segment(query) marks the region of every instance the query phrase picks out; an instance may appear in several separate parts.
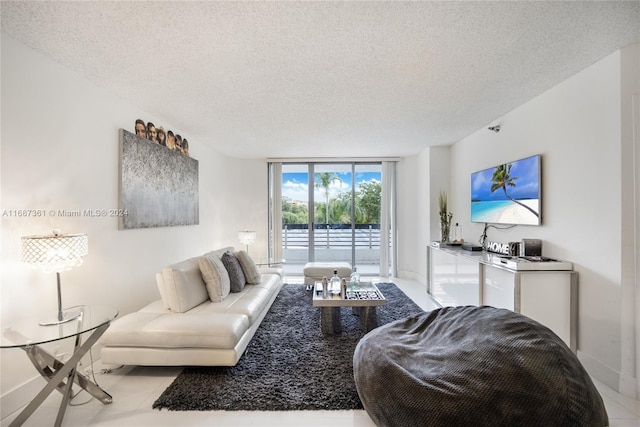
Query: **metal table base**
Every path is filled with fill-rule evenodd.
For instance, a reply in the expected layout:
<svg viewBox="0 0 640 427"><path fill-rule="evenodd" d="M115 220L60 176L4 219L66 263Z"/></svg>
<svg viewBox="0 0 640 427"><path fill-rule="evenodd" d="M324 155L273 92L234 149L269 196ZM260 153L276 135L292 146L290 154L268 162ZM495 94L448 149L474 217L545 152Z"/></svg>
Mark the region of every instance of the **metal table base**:
<svg viewBox="0 0 640 427"><path fill-rule="evenodd" d="M81 359L91 348L109 326L108 322L94 330L85 342L81 344L80 335L75 336L75 344L73 356L66 362L61 361L41 347L37 345L23 347L29 358L40 374L49 382L10 424L10 426L21 426L45 400L55 388L64 395L63 396L54 426L60 426L64 417L71 396L74 382L103 403L108 404L112 402L112 397L84 374L77 372L77 366Z"/></svg>

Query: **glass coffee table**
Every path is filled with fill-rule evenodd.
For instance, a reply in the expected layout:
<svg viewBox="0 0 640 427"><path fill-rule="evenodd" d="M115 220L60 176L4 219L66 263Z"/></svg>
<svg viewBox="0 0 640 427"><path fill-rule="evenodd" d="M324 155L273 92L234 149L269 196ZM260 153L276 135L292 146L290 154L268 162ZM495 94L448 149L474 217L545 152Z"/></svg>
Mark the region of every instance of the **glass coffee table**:
<svg viewBox="0 0 640 427"><path fill-rule="evenodd" d="M42 326L35 321L27 321L4 328L0 337L0 348L19 348L25 351L27 355L39 373L48 381L46 385L11 423L10 426L21 426L55 388L63 395L54 426L60 426L72 393L73 384L77 385L105 404L112 403L112 397L86 375L77 371L78 364L82 358L91 348L118 315L118 310L112 307L104 306L85 306L70 307L80 312L78 318L58 325ZM43 348L43 344L62 340L68 338L76 338L72 356L65 362ZM82 340L82 334L89 334L86 338Z"/></svg>
<svg viewBox="0 0 640 427"><path fill-rule="evenodd" d="M322 282L316 282L313 291L313 306L321 308L321 329L324 334L338 334L342 333L342 328L341 315L340 311L341 307L351 307L353 314L359 316L360 329L364 332L368 332L378 326L377 307L384 305L388 302L375 284L368 282L361 282L357 288L350 288L348 284L345 299L338 295L330 295L323 299Z"/></svg>

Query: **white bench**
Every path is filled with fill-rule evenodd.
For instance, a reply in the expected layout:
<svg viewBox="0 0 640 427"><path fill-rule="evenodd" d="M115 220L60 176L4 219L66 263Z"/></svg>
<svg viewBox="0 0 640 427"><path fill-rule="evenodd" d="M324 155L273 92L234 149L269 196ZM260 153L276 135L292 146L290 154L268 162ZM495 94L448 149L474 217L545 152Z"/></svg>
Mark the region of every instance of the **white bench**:
<svg viewBox="0 0 640 427"><path fill-rule="evenodd" d="M338 277L347 279L348 282L352 271L350 264L346 262L310 262L305 264L303 271L304 275L304 283L307 285L312 285L317 281L321 281L323 277L327 277L329 279L333 276L334 270L338 269Z"/></svg>

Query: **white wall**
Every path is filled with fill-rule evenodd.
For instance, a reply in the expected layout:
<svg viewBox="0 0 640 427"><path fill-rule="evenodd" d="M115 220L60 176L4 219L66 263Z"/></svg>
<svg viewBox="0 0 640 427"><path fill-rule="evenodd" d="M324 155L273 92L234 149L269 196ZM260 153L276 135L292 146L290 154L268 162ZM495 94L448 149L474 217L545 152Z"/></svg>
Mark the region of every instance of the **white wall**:
<svg viewBox="0 0 640 427"><path fill-rule="evenodd" d="M622 328L621 333L622 343L620 391L629 396L640 395L640 376L636 373L640 365L640 327L640 316L636 316L637 308L640 309L640 43L624 48L621 53L621 171L622 194L621 231L622 236L621 249L621 318Z"/></svg>
<svg viewBox="0 0 640 427"><path fill-rule="evenodd" d="M450 178L451 146L441 146L439 147L432 147L429 151L429 218L431 218L430 227L430 237L429 241L441 240L441 234L439 208L439 202L440 192L444 192L449 200L451 182ZM458 223L461 219L459 214L452 215L452 224Z"/></svg>
<svg viewBox="0 0 640 427"><path fill-rule="evenodd" d="M397 247L397 275L404 278L417 279L424 283L424 270L420 268L424 259L421 242L428 238L427 232L429 224L429 217L424 217L423 212L427 211L428 200L423 196L427 194L428 182L428 152L424 151L421 155L402 159L398 164L396 170L396 199L397 207L396 211L397 233L396 239ZM406 227L406 224L412 224L412 227Z"/></svg>
<svg viewBox="0 0 640 427"><path fill-rule="evenodd" d="M621 359L634 344L621 335L625 316L633 319L633 313L625 315L621 295L623 276L635 267L621 264L622 220L632 214L622 210L622 199L637 200L633 184L623 183L621 171L623 141L620 135L632 126L629 119L623 120L621 114L622 100L630 99L637 85L621 85L621 74L638 77L638 44L630 49L616 52L495 121L503 126L498 134L483 128L452 146L449 172L431 170L430 178L442 173L449 173L449 202L456 221L461 222L464 240L478 242L484 225L470 223L470 173L534 154L543 154L543 226L520 226L506 230L489 229L489 240L505 242L527 238L543 239L543 255L570 261L579 273L579 322L578 339L579 357L592 375L618 391L624 375L636 375L632 367L623 372ZM437 188L431 184L424 195L431 198L431 229L437 228ZM424 166L424 154L402 161L410 169ZM635 65L627 65L623 74L621 62L628 56L636 57ZM407 204L406 199L398 210L414 208L415 203ZM421 251L428 241L421 241L412 251ZM427 217L426 211L412 214L414 218ZM412 250L402 248L406 255Z"/></svg>
<svg viewBox="0 0 640 427"><path fill-rule="evenodd" d="M468 238L473 239L481 234L482 225L469 223L469 176L471 172L534 154L542 154L542 193L543 225L539 227L522 226L507 230L489 230L489 239L502 242L531 238L543 239L543 255L571 261L579 274L579 317L578 346L581 356L593 373L614 388L619 388L616 373L620 372L621 339L620 334L620 249L621 233L620 222L621 186L619 173L621 157L620 134L620 53L617 52L509 113L500 121L502 128L498 134L483 129L452 146L452 210L466 212L466 229L471 233Z"/></svg>
<svg viewBox="0 0 640 427"><path fill-rule="evenodd" d="M397 212L398 234L397 238L398 246L398 277L417 280L426 284L426 247L432 240L439 240L439 222L438 196L440 191L449 192L449 156L450 146L442 146L424 150L420 155L403 158L399 163L397 169Z"/></svg>
<svg viewBox="0 0 640 427"><path fill-rule="evenodd" d="M214 243L216 247L227 245L233 246L237 249L246 249L238 240L238 230L256 230L256 241L248 247L249 253L256 263L266 263L268 250L268 184L267 161L263 159L240 159L218 156L218 160L212 167L219 171L210 189L212 193L206 197L211 197L212 211L217 227L214 234ZM201 187L201 196L208 193L209 189Z"/></svg>
<svg viewBox="0 0 640 427"><path fill-rule="evenodd" d="M109 209L118 207L118 129L132 130L135 119L142 118L178 130L189 139L191 155L199 160L200 225L118 231L117 218L63 217L48 215L44 217L1 216L0 330L22 319L35 320L57 310L55 275L29 269L20 260L20 236L48 233L58 227L64 232L85 232L89 239L89 253L83 265L62 274L62 293L64 306L83 304L106 304L116 306L122 315L136 310L159 297L153 274L164 266L227 244L238 247L237 230L248 227L258 230L258 241L250 250L257 257L266 256L266 163L262 161L243 161L227 158L204 146L208 135L195 135L150 112L142 111L89 82L82 77L2 34L2 76L0 213L20 209L67 210L82 209ZM0 395L4 395L38 375L22 350L0 350Z"/></svg>

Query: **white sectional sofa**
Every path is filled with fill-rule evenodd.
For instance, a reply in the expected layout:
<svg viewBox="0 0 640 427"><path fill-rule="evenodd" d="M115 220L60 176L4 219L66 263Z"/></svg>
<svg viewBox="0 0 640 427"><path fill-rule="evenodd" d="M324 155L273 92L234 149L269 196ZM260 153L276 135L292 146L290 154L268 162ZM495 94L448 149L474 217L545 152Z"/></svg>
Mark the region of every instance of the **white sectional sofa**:
<svg viewBox="0 0 640 427"><path fill-rule="evenodd" d="M275 268L259 268L250 260L249 270L253 269L253 283L247 283L241 291L220 295L211 287L210 278L204 272L202 265L205 257L211 262L215 257L218 267L225 252L230 251L246 262L240 263L244 271L248 255L242 251L234 252L234 248L227 247L165 267L156 277L161 298L138 311L116 319L101 338L101 356L103 364L118 365L188 366L234 366L239 360L281 288L283 281L283 270ZM226 270L215 278L225 281Z"/></svg>

